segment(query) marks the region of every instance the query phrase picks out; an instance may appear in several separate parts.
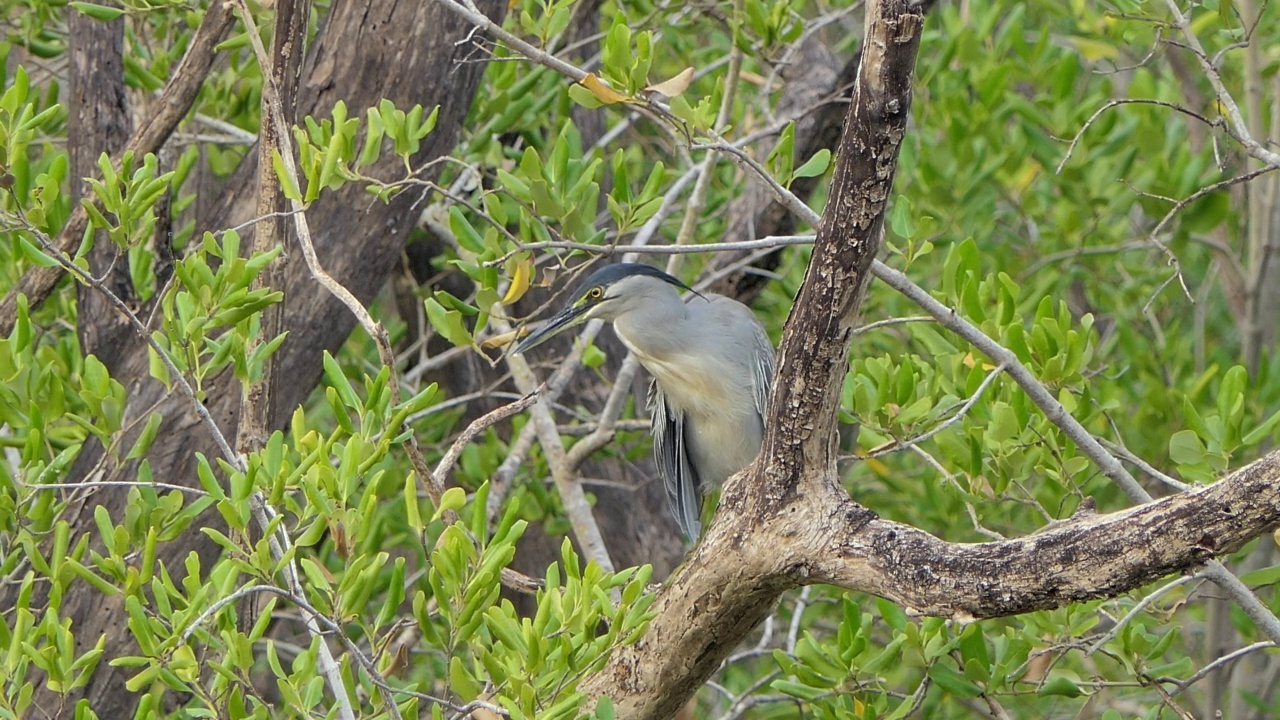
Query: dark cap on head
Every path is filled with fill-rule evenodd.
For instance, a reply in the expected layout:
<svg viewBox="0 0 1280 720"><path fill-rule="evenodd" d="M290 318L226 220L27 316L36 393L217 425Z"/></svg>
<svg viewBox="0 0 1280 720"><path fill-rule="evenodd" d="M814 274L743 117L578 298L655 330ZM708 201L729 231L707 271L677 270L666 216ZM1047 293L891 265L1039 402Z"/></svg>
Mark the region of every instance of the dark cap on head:
<svg viewBox="0 0 1280 720"><path fill-rule="evenodd" d="M582 282L571 296L576 299L591 287L599 285L604 286L609 286L625 278L633 276L646 276L655 278L685 290L692 289L676 278L659 269L640 263L616 263L602 266L596 270Z"/></svg>

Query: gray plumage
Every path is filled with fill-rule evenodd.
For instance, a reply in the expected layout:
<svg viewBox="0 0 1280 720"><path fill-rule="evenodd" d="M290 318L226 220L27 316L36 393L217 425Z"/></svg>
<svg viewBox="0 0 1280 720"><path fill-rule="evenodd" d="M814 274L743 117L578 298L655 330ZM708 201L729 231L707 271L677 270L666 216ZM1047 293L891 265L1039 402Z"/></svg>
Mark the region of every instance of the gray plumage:
<svg viewBox="0 0 1280 720"><path fill-rule="evenodd" d="M616 334L654 378L648 397L655 459L674 517L688 538L698 539L702 495L750 463L759 451L763 433L763 423L775 369L775 351L767 335L751 310L735 300L715 294L680 296L680 289L689 289L673 277L644 265L623 263L600 268L577 290L572 304L518 346L517 352L525 351L566 328L592 318L613 321Z"/></svg>

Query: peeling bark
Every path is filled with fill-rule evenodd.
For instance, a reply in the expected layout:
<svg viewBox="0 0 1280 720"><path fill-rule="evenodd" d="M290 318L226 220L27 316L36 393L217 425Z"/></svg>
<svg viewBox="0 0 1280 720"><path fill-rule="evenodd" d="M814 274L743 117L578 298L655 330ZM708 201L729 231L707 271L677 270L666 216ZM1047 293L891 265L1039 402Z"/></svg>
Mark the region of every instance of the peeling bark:
<svg viewBox="0 0 1280 720"><path fill-rule="evenodd" d="M847 113L828 202L806 276L786 327L761 456L757 462L725 484L719 510L699 545L654 602L657 617L638 644L617 650L602 671L584 681L582 688L592 696L611 696L620 718L662 718L672 716L718 667L731 650L765 617L782 591L816 579L819 566L811 548L823 545L829 524L856 532L874 520L874 513L851 502L835 480L837 414L855 317L881 240L884 214L910 106L912 76L923 22L922 11L900 0L868 4L866 12L866 37L857 84Z"/></svg>
<svg viewBox="0 0 1280 720"><path fill-rule="evenodd" d="M1235 550L1280 523L1280 454L1278 450L1209 487L1104 515L1083 513L1024 538L976 544L948 543L918 529L875 518L858 530L827 523L806 552L813 558L812 579L886 597L918 613L963 620L1006 616L1060 607L1068 603L1113 596ZM852 501L833 498L830 505L853 505Z"/></svg>

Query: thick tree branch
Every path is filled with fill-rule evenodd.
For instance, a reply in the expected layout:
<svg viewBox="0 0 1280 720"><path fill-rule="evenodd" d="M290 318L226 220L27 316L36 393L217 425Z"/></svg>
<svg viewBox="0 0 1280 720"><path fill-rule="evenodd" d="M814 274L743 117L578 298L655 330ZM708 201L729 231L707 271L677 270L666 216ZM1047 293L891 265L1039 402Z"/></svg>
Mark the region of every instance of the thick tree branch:
<svg viewBox="0 0 1280 720"><path fill-rule="evenodd" d="M835 480L837 414L856 315L882 235L883 220L910 105L912 79L923 20L922 12L902 0L869 3L866 10L866 37L857 85L847 114L828 202L806 277L787 324L780 352L780 364L760 461L727 483L715 520L678 575L663 590L653 606L658 615L640 643L617 650L603 670L583 683L587 693L611 696L621 718L659 718L671 716L767 614L780 593L803 582L809 547L792 535L775 532L775 528L807 528L810 533L832 523L831 513L844 513L835 524L856 531L875 515L851 502ZM819 516L797 511L806 503L818 503Z"/></svg>
<svg viewBox="0 0 1280 720"><path fill-rule="evenodd" d="M1278 450L1209 487L1104 515L1083 513L1026 537L979 544L949 543L915 528L874 518L860 527L840 520L861 510L847 499L805 500L804 505L820 502L834 511L804 535L805 553L815 561L792 574L890 598L914 612L963 620L1011 615L1059 607L1067 603L1112 596L1234 550L1280 523L1280 454Z"/></svg>
<svg viewBox="0 0 1280 720"><path fill-rule="evenodd" d="M845 122L827 207L820 224L810 265L789 319L779 352L779 370L761 455L769 459L764 495L775 499L796 491L801 472L808 468L834 469L837 456L836 433L840 395L855 327L856 315L882 238L884 214L910 109L911 85L923 16L904 1L868 5L866 36L858 78Z"/></svg>

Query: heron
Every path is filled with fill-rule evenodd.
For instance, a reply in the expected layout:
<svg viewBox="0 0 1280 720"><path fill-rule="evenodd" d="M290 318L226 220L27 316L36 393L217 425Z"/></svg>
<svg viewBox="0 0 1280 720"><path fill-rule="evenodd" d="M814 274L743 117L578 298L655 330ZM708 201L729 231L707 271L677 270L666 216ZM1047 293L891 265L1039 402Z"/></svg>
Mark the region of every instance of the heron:
<svg viewBox="0 0 1280 720"><path fill-rule="evenodd" d="M593 319L611 322L617 336L652 377L648 398L654 458L676 522L691 541L699 539L702 496L751 463L759 452L764 432L764 421L775 372L775 348L755 314L740 302L720 295L698 292L661 270L640 263L617 263L597 268L574 292L568 305L517 345L515 352L524 353L567 329Z"/></svg>

